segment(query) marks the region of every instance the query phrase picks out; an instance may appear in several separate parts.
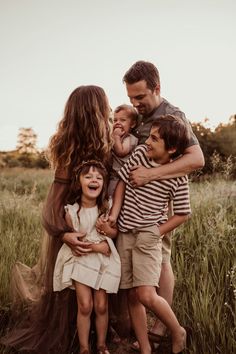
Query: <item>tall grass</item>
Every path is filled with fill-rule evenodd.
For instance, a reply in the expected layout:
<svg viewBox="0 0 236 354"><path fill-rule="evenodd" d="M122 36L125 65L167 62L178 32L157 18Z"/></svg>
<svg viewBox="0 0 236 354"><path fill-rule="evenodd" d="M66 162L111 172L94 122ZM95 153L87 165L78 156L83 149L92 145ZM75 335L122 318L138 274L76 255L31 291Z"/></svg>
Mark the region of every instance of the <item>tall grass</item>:
<svg viewBox="0 0 236 354"><path fill-rule="evenodd" d="M191 342L189 348L189 354L231 354L236 353L236 216L236 183L231 181L217 178L210 181L190 184L191 191L192 219L176 231L173 238L173 267L176 277L176 283L173 307L181 323L188 326L192 329ZM41 218L42 204L46 196L47 190L52 178L51 172L43 170L3 170L0 174L0 293L0 311L6 311L10 307L9 286L11 266L18 260L30 266L36 262L42 233ZM4 354L4 348L0 352Z"/></svg>
<svg viewBox="0 0 236 354"><path fill-rule="evenodd" d="M9 306L10 300L8 291L10 278L10 271L14 263L18 260L30 266L36 262L38 255L40 240L42 232L41 219L41 213L43 201L46 195L47 189L51 179L51 173L43 170L8 169L10 170L3 170L0 175L0 285L0 299L1 309Z"/></svg>
<svg viewBox="0 0 236 354"><path fill-rule="evenodd" d="M192 329L191 353L208 353L212 354L221 353L236 353L236 231L236 183L220 180L214 180L198 184L191 185L192 219L180 229L176 231L173 244L173 263L176 276L176 283L174 307L180 320Z"/></svg>

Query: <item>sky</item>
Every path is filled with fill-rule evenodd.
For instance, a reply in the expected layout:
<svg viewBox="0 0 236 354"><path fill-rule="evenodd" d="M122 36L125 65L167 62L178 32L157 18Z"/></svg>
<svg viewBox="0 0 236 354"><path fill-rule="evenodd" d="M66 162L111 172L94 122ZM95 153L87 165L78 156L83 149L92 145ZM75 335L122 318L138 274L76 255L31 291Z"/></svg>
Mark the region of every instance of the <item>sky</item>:
<svg viewBox="0 0 236 354"><path fill-rule="evenodd" d="M236 72L236 0L120 0L0 0L0 41L1 45L0 66L0 151L15 150L19 128L32 128L38 136L37 148L45 148L51 135L56 131L57 125L63 114L65 104L71 92L78 86L92 84L102 86L107 94L112 108L123 103L129 103L122 77L132 64L138 60L146 60L155 64L159 69L161 80L161 95L173 104L181 108L191 122L202 122L207 117L209 126L214 128L221 122L227 124L230 116L236 113L236 96L235 92Z"/></svg>

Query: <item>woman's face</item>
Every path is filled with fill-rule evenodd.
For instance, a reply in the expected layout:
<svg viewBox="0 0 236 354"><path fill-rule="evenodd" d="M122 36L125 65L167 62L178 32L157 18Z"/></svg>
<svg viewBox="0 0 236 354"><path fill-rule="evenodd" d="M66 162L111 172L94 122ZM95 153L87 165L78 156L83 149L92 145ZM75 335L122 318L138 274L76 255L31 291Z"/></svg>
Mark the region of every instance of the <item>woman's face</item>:
<svg viewBox="0 0 236 354"><path fill-rule="evenodd" d="M102 191L104 180L102 175L98 170L96 167L91 166L88 172L80 175L80 183L82 191L82 199L86 197L86 200L96 200Z"/></svg>

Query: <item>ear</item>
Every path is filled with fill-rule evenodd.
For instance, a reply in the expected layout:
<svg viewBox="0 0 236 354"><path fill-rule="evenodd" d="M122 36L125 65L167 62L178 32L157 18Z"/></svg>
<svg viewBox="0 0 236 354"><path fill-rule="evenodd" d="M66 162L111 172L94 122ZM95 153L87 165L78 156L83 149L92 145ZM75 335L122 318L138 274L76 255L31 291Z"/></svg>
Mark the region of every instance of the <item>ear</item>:
<svg viewBox="0 0 236 354"><path fill-rule="evenodd" d="M170 155L174 154L177 150L178 149L174 147L169 149L168 150L168 154Z"/></svg>
<svg viewBox="0 0 236 354"><path fill-rule="evenodd" d="M154 90L154 91L156 95L160 95L160 84L157 84L157 85Z"/></svg>
<svg viewBox="0 0 236 354"><path fill-rule="evenodd" d="M136 126L137 122L133 120L132 121L132 122L130 126L132 128L134 128Z"/></svg>

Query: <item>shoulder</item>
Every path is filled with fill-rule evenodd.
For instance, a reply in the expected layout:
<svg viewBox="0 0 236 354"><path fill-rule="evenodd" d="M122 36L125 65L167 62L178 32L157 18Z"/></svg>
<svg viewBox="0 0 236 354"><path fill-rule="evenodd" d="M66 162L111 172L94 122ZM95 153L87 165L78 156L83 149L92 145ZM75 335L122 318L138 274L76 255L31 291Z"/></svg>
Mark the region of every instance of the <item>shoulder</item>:
<svg viewBox="0 0 236 354"><path fill-rule="evenodd" d="M181 118L185 121L187 122L187 121L186 117L184 113L179 107L175 106L169 102L168 102L165 98L163 102L164 104L165 110L165 114L168 114L175 115Z"/></svg>
<svg viewBox="0 0 236 354"><path fill-rule="evenodd" d="M69 204L65 205L64 209L65 209L66 212L77 212L79 209L79 204L77 203L73 203L75 204Z"/></svg>
<svg viewBox="0 0 236 354"><path fill-rule="evenodd" d="M140 144L142 145L138 145L133 152L133 156L134 154L137 155L143 155L147 156L146 155L147 148L145 144Z"/></svg>
<svg viewBox="0 0 236 354"><path fill-rule="evenodd" d="M188 184L189 180L188 181L188 176L187 175L183 175L185 176L177 177L176 179L178 183L178 185L187 184Z"/></svg>
<svg viewBox="0 0 236 354"><path fill-rule="evenodd" d="M138 143L138 138L132 134L129 134L129 136L130 140L133 145L135 144L136 146Z"/></svg>

